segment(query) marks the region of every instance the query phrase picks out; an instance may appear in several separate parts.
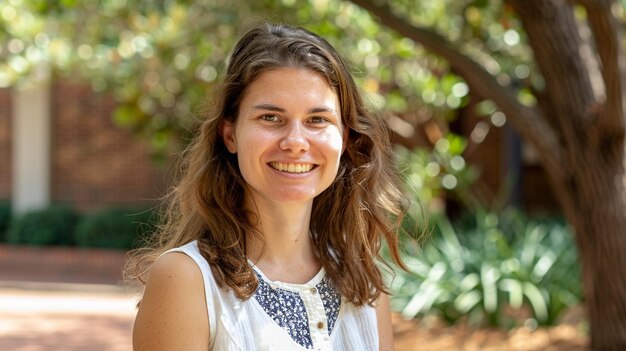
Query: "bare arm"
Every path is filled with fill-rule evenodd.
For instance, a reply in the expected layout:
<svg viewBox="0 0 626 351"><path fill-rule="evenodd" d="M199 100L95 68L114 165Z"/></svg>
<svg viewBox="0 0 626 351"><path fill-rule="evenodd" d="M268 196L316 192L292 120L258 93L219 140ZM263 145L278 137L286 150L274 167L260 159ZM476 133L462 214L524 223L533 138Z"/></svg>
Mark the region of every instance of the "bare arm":
<svg viewBox="0 0 626 351"><path fill-rule="evenodd" d="M209 327L202 275L200 270L191 258L182 253L169 253L162 256L156 261L151 269L141 304L135 322L133 330L133 351L173 351L177 350L208 351L209 345Z"/></svg>
<svg viewBox="0 0 626 351"><path fill-rule="evenodd" d="M376 309L377 320L379 339L379 351L394 351L393 336L393 332L391 318L391 314L388 295L387 295L382 292L377 302Z"/></svg>

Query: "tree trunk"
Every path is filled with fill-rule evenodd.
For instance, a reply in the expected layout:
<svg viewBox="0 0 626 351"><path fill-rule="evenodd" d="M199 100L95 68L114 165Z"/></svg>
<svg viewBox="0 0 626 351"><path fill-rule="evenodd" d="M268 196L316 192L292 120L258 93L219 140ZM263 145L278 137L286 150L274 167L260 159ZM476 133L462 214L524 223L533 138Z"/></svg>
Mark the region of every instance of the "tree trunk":
<svg viewBox="0 0 626 351"><path fill-rule="evenodd" d="M616 109L605 101L598 101L594 95L591 87L588 68L580 54L580 48L583 44L578 32L571 5L563 0L537 1L511 0L524 25L538 65L546 83L545 96L540 107L547 120L558 130L563 155L561 164L544 164L568 221L574 229L582 270L583 288L591 331L591 349L596 350L626 350L626 188L624 184L624 132L621 105ZM619 76L615 60L608 62L608 54L604 54L603 73L605 77ZM605 79L606 96L621 96L620 86L609 85ZM612 37L613 33L608 30L600 34L606 38L596 38L596 42ZM596 44L610 51L616 48L606 47L606 43Z"/></svg>
<svg viewBox="0 0 626 351"><path fill-rule="evenodd" d="M569 180L563 179L561 183L554 186L566 189L567 197L560 201L569 222L574 230L581 264L584 296L591 332L591 349L600 351L619 350L626 350L626 204L626 188L623 181L624 177L623 167L611 169L600 164L596 159L587 159L588 163L584 169L576 170L576 176Z"/></svg>

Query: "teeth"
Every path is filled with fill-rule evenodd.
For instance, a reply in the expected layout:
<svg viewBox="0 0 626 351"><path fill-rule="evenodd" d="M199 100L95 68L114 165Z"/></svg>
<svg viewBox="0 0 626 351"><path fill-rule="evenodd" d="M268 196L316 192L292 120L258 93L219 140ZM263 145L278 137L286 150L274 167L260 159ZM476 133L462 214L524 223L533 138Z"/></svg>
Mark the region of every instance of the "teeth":
<svg viewBox="0 0 626 351"><path fill-rule="evenodd" d="M275 169L283 172L294 173L303 173L308 172L313 168L313 164L297 164L289 163L275 162L271 162L270 165Z"/></svg>

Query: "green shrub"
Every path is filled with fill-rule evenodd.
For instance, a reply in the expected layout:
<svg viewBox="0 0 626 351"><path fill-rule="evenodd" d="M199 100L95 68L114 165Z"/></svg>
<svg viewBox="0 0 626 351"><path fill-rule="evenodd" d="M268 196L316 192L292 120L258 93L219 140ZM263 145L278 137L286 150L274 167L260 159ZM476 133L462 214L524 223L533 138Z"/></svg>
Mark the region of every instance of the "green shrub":
<svg viewBox="0 0 626 351"><path fill-rule="evenodd" d="M391 288L394 298L392 302L394 309L401 311L405 317L411 318L421 315L435 314L452 323L466 316L474 323L487 323L493 326L509 326L514 323L513 319L506 319L506 311L528 307L537 323L541 325L552 325L566 308L579 303L582 296L577 256L571 235L562 221L532 221L517 213L507 213L500 216L488 213L483 213L463 222L470 227L456 227L444 216L433 217L433 235L421 248L409 242L404 258L412 272L397 271Z"/></svg>
<svg viewBox="0 0 626 351"><path fill-rule="evenodd" d="M27 244L36 246L53 245L72 245L72 234L78 218L77 213L68 207L54 205L45 209L32 211L26 213L15 218L11 221L7 235L7 242L17 244Z"/></svg>
<svg viewBox="0 0 626 351"><path fill-rule="evenodd" d="M11 209L10 202L6 200L0 200L0 242L6 242L6 233L8 229L11 217Z"/></svg>
<svg viewBox="0 0 626 351"><path fill-rule="evenodd" d="M89 215L85 215L76 228L74 235L75 242L80 246L85 247L113 248L120 249L130 249L140 245L139 238L142 233L149 232L154 230L154 225L153 212L148 210L144 210L117 208L109 208Z"/></svg>

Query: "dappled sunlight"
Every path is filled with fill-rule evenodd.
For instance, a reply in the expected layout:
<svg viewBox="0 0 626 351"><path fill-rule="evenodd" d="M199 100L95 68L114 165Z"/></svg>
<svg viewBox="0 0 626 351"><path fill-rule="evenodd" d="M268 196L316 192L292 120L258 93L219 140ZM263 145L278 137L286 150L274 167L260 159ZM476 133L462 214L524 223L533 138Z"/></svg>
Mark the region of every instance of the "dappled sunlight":
<svg viewBox="0 0 626 351"><path fill-rule="evenodd" d="M124 351L131 350L131 333L135 312L136 296L124 293L67 291L42 291L0 288L0 314L2 318L0 325L0 349L18 351L47 351L62 350L66 351L91 350Z"/></svg>
<svg viewBox="0 0 626 351"><path fill-rule="evenodd" d="M26 293L20 290L7 290L2 295L2 301L0 301L0 311L4 313L27 314L50 314L61 313L84 314L88 315L99 314L122 316L127 316L133 309L136 303L135 298L130 295L122 294L94 294L75 292L48 292Z"/></svg>
<svg viewBox="0 0 626 351"><path fill-rule="evenodd" d="M9 325L13 324L14 328L0 331L0 347L6 350L21 351L35 350L39 351L64 350L68 351L89 350L96 350L122 351L131 350L131 338L132 318L90 315L45 314L28 316L13 314L4 315L5 323Z"/></svg>

